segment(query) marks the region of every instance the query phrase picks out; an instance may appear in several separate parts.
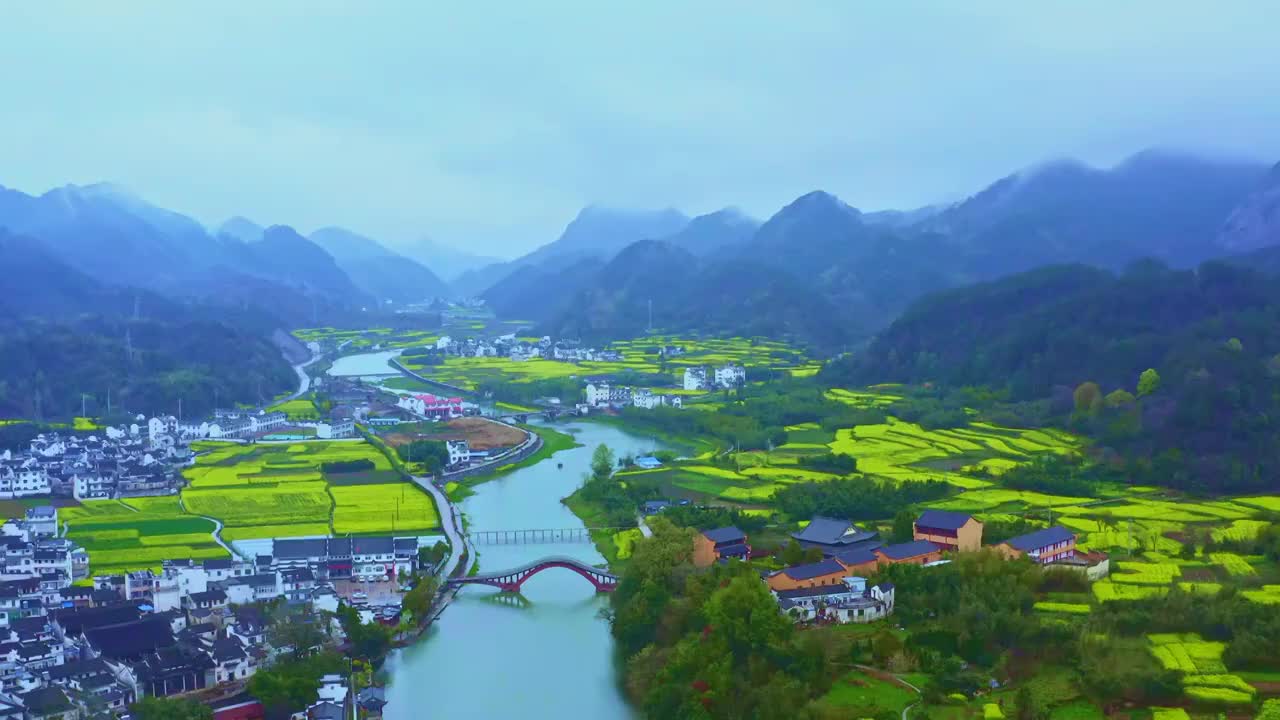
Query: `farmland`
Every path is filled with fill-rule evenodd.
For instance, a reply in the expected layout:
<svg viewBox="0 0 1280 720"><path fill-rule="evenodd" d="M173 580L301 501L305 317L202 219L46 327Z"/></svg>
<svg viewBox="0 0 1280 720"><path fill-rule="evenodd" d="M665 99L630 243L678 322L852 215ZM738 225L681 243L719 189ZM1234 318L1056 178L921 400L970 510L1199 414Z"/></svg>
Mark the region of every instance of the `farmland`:
<svg viewBox="0 0 1280 720"><path fill-rule="evenodd" d="M126 501L109 500L87 501L80 505L59 509L59 519L69 527L67 536L83 546L89 553L91 574L112 574L135 569L159 566L163 560L188 558L199 559L226 557L227 553L213 541L214 523L182 512L176 497L132 498Z"/></svg>
<svg viewBox="0 0 1280 720"><path fill-rule="evenodd" d="M683 368L694 366L736 364L751 368L798 372L803 376L817 371L800 352L782 343L761 339L696 339L671 336L654 336L636 340L615 342L609 348L623 353L622 361L583 361L575 363L543 359L516 361L499 357L447 357L442 364L421 364L411 356L402 359L406 366L442 382L473 390L486 381L525 383L547 380L638 374L647 376L646 382L639 384L671 393L688 394L680 388ZM685 348L685 354L665 359L659 356L659 349L667 344Z"/></svg>
<svg viewBox="0 0 1280 720"><path fill-rule="evenodd" d="M402 481L384 454L366 442L336 441L252 446L229 444L214 448L198 457L196 466L185 472L192 484L182 494L183 503L191 513L219 518L234 539L314 534L317 529L342 533L378 533L428 530L438 526L438 518L428 496L412 485ZM339 472L328 469L339 463L364 463L368 469Z"/></svg>
<svg viewBox="0 0 1280 720"><path fill-rule="evenodd" d="M199 453L196 465L183 471L191 483L178 496L135 498L122 501L90 501L60 510L60 519L70 526L68 536L82 543L89 552L93 573L105 573L159 566L164 559L226 557L226 552L213 540L214 523L206 518L215 518L225 524L220 536L227 542L250 539L341 534L415 534L433 531L440 523L432 498L401 478L383 454L365 442L323 441L277 445L204 442L194 446ZM365 461L372 467L343 473L326 469L326 464Z"/></svg>

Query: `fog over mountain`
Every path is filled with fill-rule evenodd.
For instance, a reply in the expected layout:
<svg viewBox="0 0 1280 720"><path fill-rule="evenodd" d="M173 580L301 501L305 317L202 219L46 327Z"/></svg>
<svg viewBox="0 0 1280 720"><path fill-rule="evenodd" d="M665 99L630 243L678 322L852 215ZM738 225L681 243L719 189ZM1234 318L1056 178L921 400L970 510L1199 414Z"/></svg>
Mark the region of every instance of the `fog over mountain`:
<svg viewBox="0 0 1280 720"><path fill-rule="evenodd" d="M0 61L9 67L40 66L6 78L6 109L0 117L2 183L29 193L112 177L161 207L176 208L210 228L235 215L311 230L336 224L375 238L451 281L467 269L408 249L418 237L482 257L515 258L549 242L582 207L675 208L692 217L733 205L761 220L809 190L823 189L866 213L934 206L1013 170L1065 155L1104 168L1149 145L1275 162L1280 148L1280 53L1273 52L1280 7L1265 0L1244 0L1212 8L1154 0L1090 5L811 2L800 6L745 6L717 1L695 5L665 2L583 9L578 4L507 7L499 20L482 7L433 8L408 2L355 14L289 1L254 8L250 22L240 7L173 4L63 8L57 3L17 3L0 24Z"/></svg>

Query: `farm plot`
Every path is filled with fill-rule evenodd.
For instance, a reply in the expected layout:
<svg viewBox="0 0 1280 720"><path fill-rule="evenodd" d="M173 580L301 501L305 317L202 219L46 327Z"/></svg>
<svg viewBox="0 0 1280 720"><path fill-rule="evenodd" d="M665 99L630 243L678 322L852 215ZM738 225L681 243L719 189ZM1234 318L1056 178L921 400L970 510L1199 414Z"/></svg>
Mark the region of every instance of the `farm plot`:
<svg viewBox="0 0 1280 720"><path fill-rule="evenodd" d="M1276 605L1280 605L1280 585L1264 585L1261 589L1247 590L1242 590L1241 595L1247 599L1261 604Z"/></svg>
<svg viewBox="0 0 1280 720"><path fill-rule="evenodd" d="M411 483L400 482L370 485L331 487L330 492L333 499L333 530L338 534L390 533L415 532L435 529L440 526L438 513L430 496Z"/></svg>
<svg viewBox="0 0 1280 720"><path fill-rule="evenodd" d="M213 541L214 523L182 514L174 497L129 499L142 509L111 500L87 501L78 506L60 509L60 518L69 525L67 536L85 548L89 555L91 574L112 574L148 568L158 568L165 559L200 559L226 557L226 552Z"/></svg>
<svg viewBox="0 0 1280 720"><path fill-rule="evenodd" d="M332 502L324 482L294 482L267 486L247 486L232 488L188 489L183 492L183 502L191 513L216 517L229 527L271 526L298 523L328 523L332 507Z"/></svg>
<svg viewBox="0 0 1280 720"><path fill-rule="evenodd" d="M1165 633L1147 635L1153 656L1167 669L1182 673L1183 692L1188 698L1202 703L1228 705L1252 703L1256 690L1239 676L1227 673L1221 658L1226 647L1224 643L1205 641L1195 633Z"/></svg>
<svg viewBox="0 0 1280 720"><path fill-rule="evenodd" d="M1038 430L1023 430L979 424L966 428L931 431L891 417L884 423L839 430L829 446L832 452L851 455L857 458L860 472L899 481L942 480L965 489L989 487L992 483L972 473L960 472L965 468L996 468L998 474L1043 453L1069 454L1078 450L1079 441L1064 435ZM981 467L982 461L998 461Z"/></svg>

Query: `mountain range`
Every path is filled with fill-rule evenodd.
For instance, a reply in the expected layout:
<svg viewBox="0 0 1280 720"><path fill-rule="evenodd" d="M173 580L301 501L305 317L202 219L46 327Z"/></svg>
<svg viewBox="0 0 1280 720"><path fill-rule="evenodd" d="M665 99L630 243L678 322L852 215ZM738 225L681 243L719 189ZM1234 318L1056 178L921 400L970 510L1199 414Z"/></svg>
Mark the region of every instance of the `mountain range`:
<svg viewBox="0 0 1280 720"><path fill-rule="evenodd" d="M648 305L653 301L655 327L673 330L696 326L695 317L717 318L722 310L751 308L752 318L738 313L727 333L765 325L819 349L832 350L874 335L921 295L1052 264L1079 263L1115 270L1141 258L1155 258L1175 267L1191 267L1205 260L1280 243L1277 207L1280 202L1280 172L1257 163L1211 160L1171 152L1145 151L1105 170L1066 160L1049 163L1011 174L952 206L864 213L826 192L816 191L801 196L760 224L730 209L687 220L672 211L620 213L600 208L585 209L556 241L514 261L464 275L454 289L462 293L481 285L480 295L501 316L536 321L546 332L641 333L649 327ZM814 295L833 310L817 329L790 313L790 307L816 307ZM644 240L644 247L630 254L626 245ZM733 282L735 275L752 279L750 283Z"/></svg>

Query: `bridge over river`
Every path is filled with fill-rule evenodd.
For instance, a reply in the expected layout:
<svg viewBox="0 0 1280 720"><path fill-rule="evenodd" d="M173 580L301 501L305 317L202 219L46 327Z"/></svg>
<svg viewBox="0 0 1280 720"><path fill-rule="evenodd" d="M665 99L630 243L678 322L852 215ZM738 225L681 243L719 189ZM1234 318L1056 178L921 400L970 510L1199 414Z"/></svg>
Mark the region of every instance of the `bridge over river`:
<svg viewBox="0 0 1280 720"><path fill-rule="evenodd" d="M552 568L562 568L572 571L590 582L598 592L608 592L616 589L618 577L614 574L569 556L550 556L533 561L511 569L474 575L467 577L452 578L445 582L447 586L455 587L470 584L481 584L496 587L505 592L519 592L524 582L534 575Z"/></svg>
<svg viewBox="0 0 1280 720"><path fill-rule="evenodd" d="M500 544L505 545L526 544L590 543L592 531L605 531L613 533L626 529L621 527L579 527L565 528L501 530L469 530L468 535L474 544Z"/></svg>

